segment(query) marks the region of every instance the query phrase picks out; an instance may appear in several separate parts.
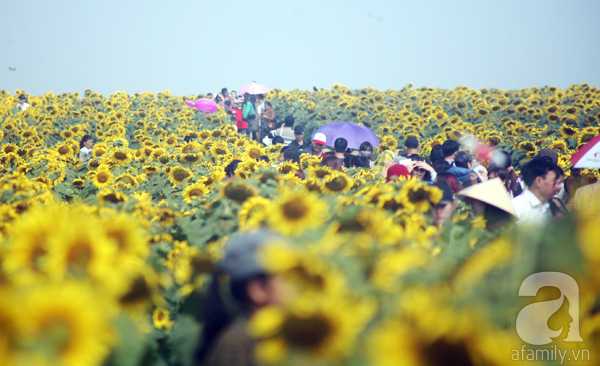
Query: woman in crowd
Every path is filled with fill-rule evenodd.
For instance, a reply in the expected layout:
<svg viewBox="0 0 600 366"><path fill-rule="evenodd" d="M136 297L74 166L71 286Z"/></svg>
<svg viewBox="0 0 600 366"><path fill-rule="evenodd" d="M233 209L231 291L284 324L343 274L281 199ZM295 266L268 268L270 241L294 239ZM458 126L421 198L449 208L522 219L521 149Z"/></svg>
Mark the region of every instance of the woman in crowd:
<svg viewBox="0 0 600 366"><path fill-rule="evenodd" d="M262 135L266 135L272 130L276 127L275 119L276 115L271 103L268 101L264 101L264 109L262 113L261 112L261 117Z"/></svg>
<svg viewBox="0 0 600 366"><path fill-rule="evenodd" d="M435 183L439 183L442 184L442 183L449 187L452 192L453 195L456 195L461 189L462 191L462 186L461 184L456 177L456 176L450 173L445 172L445 173L436 174Z"/></svg>
<svg viewBox="0 0 600 366"><path fill-rule="evenodd" d="M82 138L79 143L80 149L79 157L82 161L82 165L86 165L89 160L92 156L92 152L93 140L92 136L86 134Z"/></svg>
<svg viewBox="0 0 600 366"><path fill-rule="evenodd" d="M334 170L342 172L342 164L340 160L340 159L334 156L330 156L323 158L323 159L320 164L322 166L327 166Z"/></svg>
<svg viewBox="0 0 600 366"><path fill-rule="evenodd" d="M457 196L463 197L467 203L471 205L473 216L483 216L486 221L486 230L492 232L506 227L507 225L516 220L517 216L515 211L511 203L511 199L502 182L498 179L491 179L484 182L477 184L471 186L458 192Z"/></svg>
<svg viewBox="0 0 600 366"><path fill-rule="evenodd" d="M249 93L244 93L244 100L242 108L242 119L247 123L249 131L248 136L256 137L255 131L255 127L258 128L255 125L256 113L253 101Z"/></svg>

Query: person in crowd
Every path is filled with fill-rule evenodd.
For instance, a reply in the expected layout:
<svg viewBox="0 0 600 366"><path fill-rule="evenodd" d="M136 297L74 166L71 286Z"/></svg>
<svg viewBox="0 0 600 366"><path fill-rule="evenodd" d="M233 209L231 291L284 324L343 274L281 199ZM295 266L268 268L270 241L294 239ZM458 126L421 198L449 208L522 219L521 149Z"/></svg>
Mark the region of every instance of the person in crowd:
<svg viewBox="0 0 600 366"><path fill-rule="evenodd" d="M272 139L277 136L283 138L285 146L289 146L291 142L295 140L295 137L293 127L295 120L293 116L289 115L285 119L283 126L277 129L272 131L263 139L263 143L269 147L272 143Z"/></svg>
<svg viewBox="0 0 600 366"><path fill-rule="evenodd" d="M569 177L565 179L564 186L566 197L565 207L569 212L573 212L574 206L574 198L577 190L582 187L590 184L588 180L585 176L581 175L581 169L572 169Z"/></svg>
<svg viewBox="0 0 600 366"><path fill-rule="evenodd" d="M562 219L569 216L570 214L566 207L564 201L557 196L564 191L564 172L561 168L555 165L553 167L557 177L554 189L554 193L553 197L549 200L551 214L554 219Z"/></svg>
<svg viewBox="0 0 600 366"><path fill-rule="evenodd" d="M414 154L407 157L411 160L412 164L407 163L411 176L429 183L433 183L437 175L436 171L432 166L428 164L427 159L416 154Z"/></svg>
<svg viewBox="0 0 600 366"><path fill-rule="evenodd" d="M435 179L435 183L445 184L446 185L451 189L452 193L453 194L457 194L463 188L461 183L458 180L455 175L446 172L437 174Z"/></svg>
<svg viewBox="0 0 600 366"><path fill-rule="evenodd" d="M220 106L223 107L225 106L224 101L224 100L223 96L219 93L220 94L217 94L215 98L215 102Z"/></svg>
<svg viewBox="0 0 600 366"><path fill-rule="evenodd" d="M334 146L334 152L335 156L339 159L342 165L344 164L345 155L347 148L348 143L346 139L342 137L335 139Z"/></svg>
<svg viewBox="0 0 600 366"><path fill-rule="evenodd" d="M238 133L246 135L249 138L251 138L251 132L248 126L248 121L243 119L243 102L238 102L235 107L232 107L231 112L232 118L235 118L235 122L238 132Z"/></svg>
<svg viewBox="0 0 600 366"><path fill-rule="evenodd" d="M237 178L236 174L235 176L235 171L237 170L239 163L243 161L241 160L236 160L238 159L234 160L226 166L224 170L226 174L223 180L223 182Z"/></svg>
<svg viewBox="0 0 600 366"><path fill-rule="evenodd" d="M371 168L373 164L372 157L373 151L373 147L371 143L368 141L364 141L359 147L359 155L363 157L365 157L369 159L369 165Z"/></svg>
<svg viewBox="0 0 600 366"><path fill-rule="evenodd" d="M243 111L243 120L247 122L248 127L247 127L250 131L249 135L256 140L256 135L257 127L255 121L256 117L256 113L253 100L256 97L248 93L244 93L244 99L242 111Z"/></svg>
<svg viewBox="0 0 600 366"><path fill-rule="evenodd" d="M492 160L491 167L499 167L505 169L508 173L508 180L507 182L511 196L515 197L522 193L525 188L525 185L523 181L521 176L518 176L514 170L511 156L508 152L501 150L496 150L492 155Z"/></svg>
<svg viewBox="0 0 600 366"><path fill-rule="evenodd" d="M449 139L445 141L442 145L443 155L444 153L444 159L449 163L451 167L455 167L454 161L456 156L459 151L459 144L457 141Z"/></svg>
<svg viewBox="0 0 600 366"><path fill-rule="evenodd" d="M232 103L236 103L238 99L238 96L236 91L231 91L229 95L229 97L232 102Z"/></svg>
<svg viewBox="0 0 600 366"><path fill-rule="evenodd" d="M473 216L483 216L486 221L486 230L492 232L504 228L511 223L515 221L517 214L514 209L509 196L502 182L498 179L490 179L485 182L471 186L460 191L457 195L464 198L467 203L471 205Z"/></svg>
<svg viewBox="0 0 600 366"><path fill-rule="evenodd" d="M265 135L262 134L263 125L262 118L262 114L264 110L265 102L263 94L259 94L255 96L253 101L255 106L256 118L255 117L256 132L256 141L261 141L261 137Z"/></svg>
<svg viewBox="0 0 600 366"><path fill-rule="evenodd" d="M488 171L488 179L490 179L499 178L505 187L512 199L513 195L513 194L510 189L509 182L509 178L508 171L505 169L501 167L496 166L492 166Z"/></svg>
<svg viewBox="0 0 600 366"><path fill-rule="evenodd" d="M432 166L438 175L439 174L446 173L450 168L450 164L445 160L444 159L440 160L432 161Z"/></svg>
<svg viewBox="0 0 600 366"><path fill-rule="evenodd" d="M410 178L409 170L406 165L397 164L392 165L381 174L385 178L386 182L390 182L397 181L401 178L406 179Z"/></svg>
<svg viewBox="0 0 600 366"><path fill-rule="evenodd" d="M407 157L413 155L418 155L419 153L419 142L416 136L409 136L406 138L405 145L405 151L399 154L400 155Z"/></svg>
<svg viewBox="0 0 600 366"><path fill-rule="evenodd" d="M333 170L340 171L340 173L343 169L342 168L342 164L338 158L334 156L328 156L323 158L320 164L322 166L327 166Z"/></svg>
<svg viewBox="0 0 600 366"><path fill-rule="evenodd" d="M468 186L476 183L480 180L477 175L473 170L473 158L467 151L461 151L454 155L453 160L454 166L450 167L447 171L449 173L454 174L463 186L468 182ZM449 159L444 159L447 161Z"/></svg>
<svg viewBox="0 0 600 366"><path fill-rule="evenodd" d="M304 142L303 138L304 136L304 127L300 125L298 125L294 127L294 141L290 142L289 146L295 147L296 149L300 151L309 147L309 144Z"/></svg>
<svg viewBox="0 0 600 366"><path fill-rule="evenodd" d="M82 165L86 165L92 156L93 139L91 135L86 134L81 139L79 144L80 148L79 157L82 161Z"/></svg>
<svg viewBox="0 0 600 366"><path fill-rule="evenodd" d="M268 156L266 155L260 155L257 159L257 161L264 161L268 163L270 162L270 160Z"/></svg>
<svg viewBox="0 0 600 366"><path fill-rule="evenodd" d="M20 111L24 111L28 108L30 107L30 106L26 97L24 94L20 94L19 97L19 103L17 106L17 107Z"/></svg>
<svg viewBox="0 0 600 366"><path fill-rule="evenodd" d="M279 305L284 299L284 294L288 291L286 282L276 276L269 274L259 259L260 252L267 245L285 245L284 239L270 232L264 231L260 231L252 233L245 233L232 237L226 245L224 257L220 260L209 284L204 304L202 308L203 325L200 344L195 355L195 363L210 366L239 365L258 365L254 350L256 343L246 332L247 322L256 311L267 306ZM239 315L235 315L232 307L225 299L232 299L237 307Z"/></svg>
<svg viewBox="0 0 600 366"><path fill-rule="evenodd" d="M232 104L230 100L225 100L224 104L224 108L226 113L229 114L232 106Z"/></svg>
<svg viewBox="0 0 600 366"><path fill-rule="evenodd" d="M553 163L545 159L535 158L525 165L522 169L523 178L527 188L522 194L512 199L512 204L517 215L518 219L517 224L533 226L540 226L549 222L552 218L549 201L554 195L557 176Z"/></svg>
<svg viewBox="0 0 600 366"><path fill-rule="evenodd" d="M301 154L305 153L323 158L327 157L327 154L323 153L323 149L326 144L326 136L322 133L317 133L313 136L311 147L307 148L300 151Z"/></svg>
<svg viewBox="0 0 600 366"><path fill-rule="evenodd" d="M385 178L384 172L395 163L393 160L395 156L394 152L390 150L385 150L380 152L379 155L375 161L372 166L372 172L376 175L380 175Z"/></svg>
<svg viewBox="0 0 600 366"><path fill-rule="evenodd" d="M227 88L222 88L221 93L220 93L222 96L224 100L225 101L230 100L230 96Z"/></svg>
<svg viewBox="0 0 600 366"><path fill-rule="evenodd" d="M285 150L282 155L283 155L283 161L290 161L295 163L300 164L300 155L299 151L295 148L290 146L286 146L288 147L285 147Z"/></svg>
<svg viewBox="0 0 600 366"><path fill-rule="evenodd" d="M271 141L271 142L270 146L274 145L281 144L285 146L285 141L283 137L279 136L275 136Z"/></svg>
<svg viewBox="0 0 600 366"><path fill-rule="evenodd" d="M600 180L595 183L586 185L576 190L573 201L574 209L579 218L584 220L595 217L600 217Z"/></svg>
<svg viewBox="0 0 600 366"><path fill-rule="evenodd" d="M186 135L184 138L184 142L187 143L192 141L193 139L193 137L189 135Z"/></svg>
<svg viewBox="0 0 600 366"><path fill-rule="evenodd" d="M429 158L432 163L433 164L434 164L439 161L445 161L444 158L443 146L441 145L435 145L431 150Z"/></svg>
<svg viewBox="0 0 600 366"><path fill-rule="evenodd" d="M347 155L351 157L350 164L349 164L351 168L359 168L359 169L363 168L367 168L367 169L371 167L371 160L364 156L361 156Z"/></svg>
<svg viewBox="0 0 600 366"><path fill-rule="evenodd" d="M437 226L442 226L451 219L455 209L455 202L452 189L448 185L443 182L438 182L433 185L441 190L443 194L441 199L432 211L433 224Z"/></svg>
<svg viewBox="0 0 600 366"><path fill-rule="evenodd" d="M264 105L264 109L262 113L261 114L261 119L264 132L265 131L266 131L265 135L273 129L275 128L275 120L276 114L275 116L275 111L272 106L271 102L265 100Z"/></svg>

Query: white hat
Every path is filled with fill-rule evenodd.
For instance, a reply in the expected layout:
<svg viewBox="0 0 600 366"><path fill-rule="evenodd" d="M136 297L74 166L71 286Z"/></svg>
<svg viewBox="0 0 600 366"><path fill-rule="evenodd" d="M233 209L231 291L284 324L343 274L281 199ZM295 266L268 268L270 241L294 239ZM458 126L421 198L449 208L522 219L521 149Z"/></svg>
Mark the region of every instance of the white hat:
<svg viewBox="0 0 600 366"><path fill-rule="evenodd" d="M326 145L326 136L322 133L316 133L312 139L314 142L321 143L324 145Z"/></svg>
<svg viewBox="0 0 600 366"><path fill-rule="evenodd" d="M496 207L516 217L518 217L511 203L511 199L505 187L500 178L493 178L481 183L473 185L458 192L458 196L468 197Z"/></svg>

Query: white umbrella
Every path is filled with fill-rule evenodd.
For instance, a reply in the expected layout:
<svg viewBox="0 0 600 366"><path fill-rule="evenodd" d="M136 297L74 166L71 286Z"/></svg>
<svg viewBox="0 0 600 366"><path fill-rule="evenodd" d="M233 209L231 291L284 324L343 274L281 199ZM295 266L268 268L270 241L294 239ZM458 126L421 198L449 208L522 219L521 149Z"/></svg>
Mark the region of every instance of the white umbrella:
<svg viewBox="0 0 600 366"><path fill-rule="evenodd" d="M573 164L573 168L600 168L600 135L598 135L583 146L579 151L572 155L570 160Z"/></svg>

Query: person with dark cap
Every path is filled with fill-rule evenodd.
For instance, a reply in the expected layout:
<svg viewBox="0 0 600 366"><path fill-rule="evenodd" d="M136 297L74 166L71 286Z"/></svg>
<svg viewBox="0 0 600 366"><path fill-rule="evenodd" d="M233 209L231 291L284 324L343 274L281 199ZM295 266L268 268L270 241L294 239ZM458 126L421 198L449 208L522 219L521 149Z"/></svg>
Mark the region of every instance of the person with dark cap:
<svg viewBox="0 0 600 366"><path fill-rule="evenodd" d="M268 146L271 146L272 142L272 138L276 136L281 136L284 140L284 145L287 146L296 139L295 138L293 127L295 120L293 116L289 115L285 119L283 126L277 129L272 131L263 139L263 143Z"/></svg>
<svg viewBox="0 0 600 366"><path fill-rule="evenodd" d="M418 155L419 153L419 142L416 136L409 136L406 138L405 145L405 152L401 153L400 155L407 157L411 155Z"/></svg>
<svg viewBox="0 0 600 366"><path fill-rule="evenodd" d="M307 143L303 140L304 132L304 127L300 125L298 125L294 127L294 133L295 139L289 145L289 146L294 147L299 151L305 149L309 147L309 144Z"/></svg>
<svg viewBox="0 0 600 366"><path fill-rule="evenodd" d="M19 95L19 103L17 106L17 108L21 111L25 111L26 109L30 107L30 106L26 97L24 94L20 94L22 95Z"/></svg>
<svg viewBox="0 0 600 366"><path fill-rule="evenodd" d="M209 365L233 365L237 366L248 365L257 365L254 354L255 341L246 332L246 327L248 320L254 312L266 306L279 304L283 285L280 279L268 273L259 260L260 251L264 249L266 245L284 245L284 239L272 233L265 231L260 231L250 234L245 233L230 239L226 247L223 259L217 264L217 268L209 285L203 309L204 325L202 331L201 344L196 354L196 364ZM230 298L235 301L241 310L241 314L234 316L232 306L228 306L223 298Z"/></svg>
<svg viewBox="0 0 600 366"><path fill-rule="evenodd" d="M432 185L438 188L442 191L443 195L441 200L437 204L432 212L433 220L434 225L438 226L442 226L445 222L449 221L453 214L455 209L454 197L451 188L447 184L442 182L439 182Z"/></svg>

